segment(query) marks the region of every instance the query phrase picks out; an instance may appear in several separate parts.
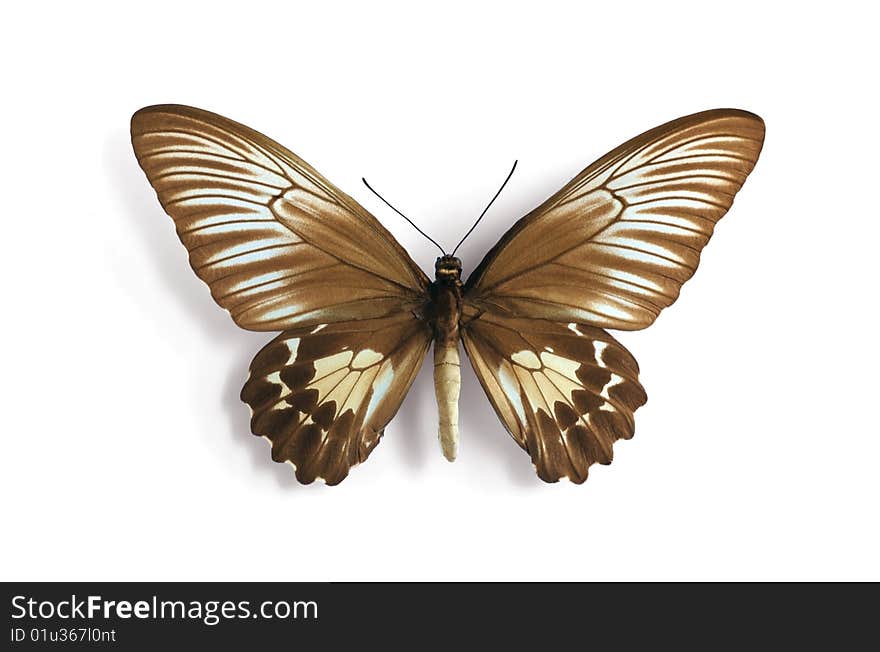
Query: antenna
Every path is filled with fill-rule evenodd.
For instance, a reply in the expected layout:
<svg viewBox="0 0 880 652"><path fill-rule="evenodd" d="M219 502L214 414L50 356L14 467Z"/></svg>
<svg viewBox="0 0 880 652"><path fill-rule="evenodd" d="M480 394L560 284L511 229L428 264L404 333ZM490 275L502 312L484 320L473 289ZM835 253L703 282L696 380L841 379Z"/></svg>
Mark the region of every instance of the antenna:
<svg viewBox="0 0 880 652"><path fill-rule="evenodd" d="M517 165L518 161L515 161L509 173L499 189L473 225L456 246L453 250L451 255L454 256L457 250L465 240L473 231L504 188L511 177Z"/></svg>
<svg viewBox="0 0 880 652"><path fill-rule="evenodd" d="M440 249L441 253L445 256L446 254L445 250L432 238L425 233L411 220L381 196L377 191L372 188L365 178L362 178L363 183L381 200L395 212L402 217L422 235Z"/></svg>

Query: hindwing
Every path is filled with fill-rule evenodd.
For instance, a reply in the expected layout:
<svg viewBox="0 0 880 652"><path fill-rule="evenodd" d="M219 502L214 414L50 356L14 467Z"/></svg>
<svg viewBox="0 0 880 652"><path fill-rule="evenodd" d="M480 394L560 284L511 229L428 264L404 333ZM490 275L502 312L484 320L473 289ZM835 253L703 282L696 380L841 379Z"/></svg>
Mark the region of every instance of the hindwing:
<svg viewBox="0 0 880 652"><path fill-rule="evenodd" d="M609 464L613 457L612 445L617 439L630 439L634 432L634 411L646 402L646 396L638 378L638 365L630 353L604 330L584 324L561 324L545 320L509 318L486 313L466 324L462 332L465 349L479 379L499 417L518 444L528 452L540 478L550 483L565 477L576 483L584 482L593 463Z"/></svg>
<svg viewBox="0 0 880 652"><path fill-rule="evenodd" d="M249 378L240 396L252 409L252 432L271 441L273 460L293 463L298 481L307 484L319 478L332 485L343 481L351 467L365 460L378 442L387 424L396 413L421 365L431 338L431 330L424 321L406 314L388 318L331 324L285 331L260 351L251 364Z"/></svg>

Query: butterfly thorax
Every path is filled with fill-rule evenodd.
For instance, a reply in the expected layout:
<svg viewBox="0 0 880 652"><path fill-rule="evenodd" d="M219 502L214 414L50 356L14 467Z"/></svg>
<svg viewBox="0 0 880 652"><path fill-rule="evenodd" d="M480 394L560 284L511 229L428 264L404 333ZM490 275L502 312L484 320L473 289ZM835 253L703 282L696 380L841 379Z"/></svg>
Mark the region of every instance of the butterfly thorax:
<svg viewBox="0 0 880 652"><path fill-rule="evenodd" d="M459 332L459 323L461 315L461 261L453 256L445 255L437 259L435 266L435 281L429 286L430 296L431 320L434 332L434 382L439 414L439 437L444 455L451 461L455 459L458 442L458 401L460 389L460 362L458 346Z"/></svg>
<svg viewBox="0 0 880 652"><path fill-rule="evenodd" d="M456 344L458 339L458 327L461 311L461 260L453 256L445 255L436 259L435 268L435 280L430 287L430 291L435 341L444 344Z"/></svg>

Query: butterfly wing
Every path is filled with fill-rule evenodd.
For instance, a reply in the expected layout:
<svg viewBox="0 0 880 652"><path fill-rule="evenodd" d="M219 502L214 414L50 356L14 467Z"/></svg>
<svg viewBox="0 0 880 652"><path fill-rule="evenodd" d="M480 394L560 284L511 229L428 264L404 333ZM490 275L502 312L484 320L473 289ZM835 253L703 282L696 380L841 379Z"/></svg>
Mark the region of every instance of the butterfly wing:
<svg viewBox="0 0 880 652"><path fill-rule="evenodd" d="M632 330L650 326L661 310L675 302L681 287L695 272L701 251L710 238L716 222L725 214L760 154L764 135L763 121L757 116L740 110L724 109L699 113L667 123L629 141L586 168L556 194L514 225L489 253L467 281L465 293L467 300L483 309L516 316L584 323L606 328Z"/></svg>
<svg viewBox="0 0 880 652"><path fill-rule="evenodd" d="M738 110L711 110L672 121L627 142L585 169L559 192L513 226L478 266L465 285L463 342L477 374L498 415L518 443L529 453L540 477L550 483L564 477L582 483L592 462L611 463L613 441L634 435L634 411L646 402L635 359L602 328L633 330L646 327L678 297L681 286L695 273L701 251L754 165L762 147L765 126L758 116Z"/></svg>
<svg viewBox="0 0 880 652"><path fill-rule="evenodd" d="M196 274L208 284L214 298L243 329L284 331L255 357L241 398L253 408L252 431L270 440L274 460L293 462L298 480L308 483L322 477L329 485L343 481L351 466L366 459L404 398L426 352L432 333L422 315L429 281L394 238L370 214L294 154L258 132L215 114L184 106L154 106L137 111L131 122L132 142L140 164L176 226Z"/></svg>
<svg viewBox="0 0 880 652"><path fill-rule="evenodd" d="M295 466L297 479L305 484L321 478L328 484L337 484L347 476L350 467L365 460L378 442L386 426L397 411L420 367L432 335L426 322L405 312L393 317L331 324L285 331L258 353L250 366L250 376L241 393L242 398L252 409L252 432L271 441L273 459L278 462L289 461Z"/></svg>
<svg viewBox="0 0 880 652"><path fill-rule="evenodd" d="M329 322L387 317L423 301L428 279L388 231L369 213L293 153L258 132L216 114L190 107L166 105L143 108L131 118L132 143L138 159L165 210L173 219L196 274L209 285L213 297L243 329L276 331Z"/></svg>
<svg viewBox="0 0 880 652"><path fill-rule="evenodd" d="M484 312L479 318L468 322L462 337L468 357L497 414L518 444L528 452L540 478L550 483L565 477L578 484L586 480L589 466L596 462L607 464L612 460L612 444L620 438L629 439L634 433L634 411L646 402L646 395L638 379L638 365L630 353L604 330L583 324L561 324L545 320L513 318Z"/></svg>

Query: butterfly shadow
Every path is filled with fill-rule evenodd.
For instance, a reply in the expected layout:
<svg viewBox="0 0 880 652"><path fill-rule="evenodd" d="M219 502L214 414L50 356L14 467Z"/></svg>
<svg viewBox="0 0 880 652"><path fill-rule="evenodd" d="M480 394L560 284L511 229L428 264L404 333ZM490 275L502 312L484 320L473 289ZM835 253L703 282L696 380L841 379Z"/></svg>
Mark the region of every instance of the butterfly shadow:
<svg viewBox="0 0 880 652"><path fill-rule="evenodd" d="M184 269L185 255L175 235L170 219L165 217L134 158L128 133L119 128L113 131L105 141L103 155L106 173L120 209L120 219L125 219L136 237L139 246L149 252L148 260L155 278L162 287L165 295L178 304L183 314L202 330L202 335L219 351L231 352L227 380L223 387L220 400L229 425L229 433L239 445L247 449L253 473L264 474L268 468L278 485L284 488L305 487L296 481L292 468L288 464L271 464L267 443L262 439L250 435L249 413L239 396L251 359L273 336L269 333L250 333L240 329L214 304L204 283ZM118 279L135 299L144 281L122 266L117 272ZM144 201L148 192L154 201ZM145 310L151 314L153 306L146 306ZM216 384L206 383L214 391Z"/></svg>
<svg viewBox="0 0 880 652"><path fill-rule="evenodd" d="M439 453L439 444L435 451L431 445L430 428L426 426L434 401L432 368L425 360L398 412L387 427L387 435L393 439L401 458L401 462L409 469L418 472L424 468L431 453Z"/></svg>

